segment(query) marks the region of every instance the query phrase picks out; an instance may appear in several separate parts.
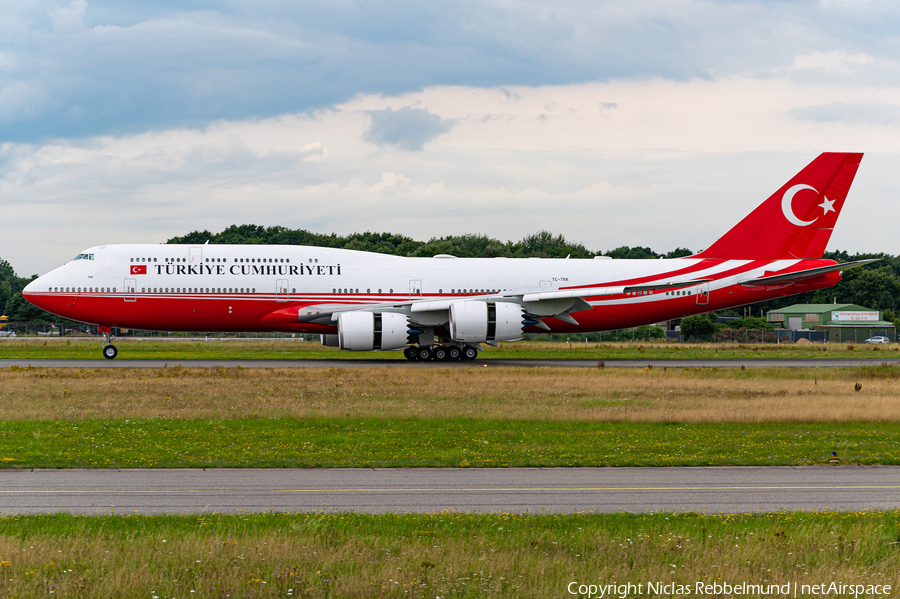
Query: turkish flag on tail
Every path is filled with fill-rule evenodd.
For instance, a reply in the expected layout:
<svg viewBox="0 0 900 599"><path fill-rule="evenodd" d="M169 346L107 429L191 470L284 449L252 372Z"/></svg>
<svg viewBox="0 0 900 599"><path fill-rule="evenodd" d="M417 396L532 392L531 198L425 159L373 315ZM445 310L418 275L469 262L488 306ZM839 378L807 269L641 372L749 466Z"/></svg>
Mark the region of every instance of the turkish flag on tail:
<svg viewBox="0 0 900 599"><path fill-rule="evenodd" d="M758 207L708 248L692 258L760 260L821 259L863 156L861 153L822 153Z"/></svg>
<svg viewBox="0 0 900 599"><path fill-rule="evenodd" d="M132 275L143 274L147 274L147 265L132 265L130 269L130 274Z"/></svg>

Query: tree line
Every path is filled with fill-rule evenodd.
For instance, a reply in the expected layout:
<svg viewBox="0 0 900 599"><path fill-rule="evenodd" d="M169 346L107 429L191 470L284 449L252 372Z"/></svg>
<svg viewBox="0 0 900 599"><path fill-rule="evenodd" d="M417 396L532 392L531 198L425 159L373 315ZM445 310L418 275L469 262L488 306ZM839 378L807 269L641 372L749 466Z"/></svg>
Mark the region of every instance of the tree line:
<svg viewBox="0 0 900 599"><path fill-rule="evenodd" d="M171 244L267 244L300 245L338 248L414 257L429 257L438 254L449 254L460 257L502 257L518 258L533 257L587 259L599 256L621 259L654 259L690 256L693 252L685 247L659 254L647 246L623 246L607 251L591 251L581 244L544 230L528 235L517 241L504 241L478 234L438 237L422 242L403 235L368 232L347 235L323 234L277 226L232 225L220 232L195 231L167 240ZM900 257L884 253L864 254L836 251L825 253L824 258L844 262L878 257L878 262L845 272L840 283L835 287L755 304L722 312L726 314L743 315L746 308L756 318L766 311L799 303L851 303L883 311L885 319L900 325ZM33 278L18 277L9 263L0 258L0 305L10 320L32 322L52 322L60 319L34 307L22 298L21 291Z"/></svg>
<svg viewBox="0 0 900 599"><path fill-rule="evenodd" d="M456 236L436 237L424 242L400 235L368 232L341 236L334 234L319 234L301 229L290 229L278 226L268 227L253 225L233 225L218 233L206 231L193 231L183 236L170 238L167 243L178 244L202 244L208 242L212 244L273 244L314 246L364 251L411 257L429 257L439 254L449 254L459 257L498 257L591 258L602 255L614 258L657 259L661 257L673 258L691 255L690 249L678 248L666 254L658 254L649 248L623 246L603 253L587 250L583 244L568 241L563 235L555 235L545 230L526 236L520 241L503 241L479 234L471 234Z"/></svg>

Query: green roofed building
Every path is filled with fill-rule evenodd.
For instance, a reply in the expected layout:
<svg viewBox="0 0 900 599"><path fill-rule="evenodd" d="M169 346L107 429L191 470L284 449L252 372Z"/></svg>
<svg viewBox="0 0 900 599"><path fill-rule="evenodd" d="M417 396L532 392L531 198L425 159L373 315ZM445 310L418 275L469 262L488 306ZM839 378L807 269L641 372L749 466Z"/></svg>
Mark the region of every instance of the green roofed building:
<svg viewBox="0 0 900 599"><path fill-rule="evenodd" d="M793 330L808 330L825 332L827 342L844 342L855 343L864 342L867 338L875 336L886 336L893 342L896 338L896 328L892 322L882 320L880 311L852 304L797 304L783 308L769 311L766 320L775 327Z"/></svg>

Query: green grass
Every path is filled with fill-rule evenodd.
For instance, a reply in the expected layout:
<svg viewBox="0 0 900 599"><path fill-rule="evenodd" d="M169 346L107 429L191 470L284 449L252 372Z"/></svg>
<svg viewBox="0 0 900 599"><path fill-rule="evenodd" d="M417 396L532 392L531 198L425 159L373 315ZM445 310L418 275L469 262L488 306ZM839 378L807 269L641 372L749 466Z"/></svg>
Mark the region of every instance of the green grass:
<svg viewBox="0 0 900 599"><path fill-rule="evenodd" d="M317 342L307 342L297 339L263 340L223 340L213 339L209 341L167 340L133 340L123 338L113 341L119 352L119 359L185 360L200 359L230 360L247 359L404 359L402 352L346 352L323 346ZM97 339L20 340L0 340L0 359L101 359L101 342Z"/></svg>
<svg viewBox="0 0 900 599"><path fill-rule="evenodd" d="M626 342L580 343L522 342L500 344L499 348L485 347L481 359L667 359L741 359L774 358L820 359L835 358L871 359L900 358L900 345L892 344L887 346L835 344L711 344ZM201 341L175 339L151 340L121 338L115 341L121 359L148 359L171 360L212 359L404 359L400 351L376 352L348 352L323 346L317 342L306 342L296 339L260 340L219 340ZM98 339L0 339L0 359L99 359L101 345Z"/></svg>
<svg viewBox="0 0 900 599"><path fill-rule="evenodd" d="M899 587L900 511L879 512L710 515L704 514L618 514L536 515L444 513L368 515L348 513L120 516L79 517L64 515L0 517L0 595L12 597L205 597L436 597L461 599L473 597L597 597L599 593L571 595L578 584L640 583L643 591L628 596L654 596L647 589L647 582L683 584L697 595L697 584L798 584L799 596L822 596L803 591L803 585L838 583Z"/></svg>
<svg viewBox="0 0 900 599"><path fill-rule="evenodd" d="M257 419L197 420L150 419L0 422L0 464L7 468L273 467L515 467L771 465L798 465L827 463L834 449L843 463L868 464L900 464L900 423L782 424L690 424L503 421L468 419L325 419L261 418Z"/></svg>

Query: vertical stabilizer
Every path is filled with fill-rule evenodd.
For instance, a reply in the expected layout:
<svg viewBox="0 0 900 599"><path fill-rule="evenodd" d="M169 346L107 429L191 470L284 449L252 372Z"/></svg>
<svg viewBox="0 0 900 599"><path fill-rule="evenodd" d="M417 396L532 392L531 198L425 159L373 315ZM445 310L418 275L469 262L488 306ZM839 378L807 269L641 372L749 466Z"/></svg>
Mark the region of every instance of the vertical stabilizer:
<svg viewBox="0 0 900 599"><path fill-rule="evenodd" d="M694 257L716 259L817 259L822 257L863 155L859 153L823 153L802 170L710 247Z"/></svg>

